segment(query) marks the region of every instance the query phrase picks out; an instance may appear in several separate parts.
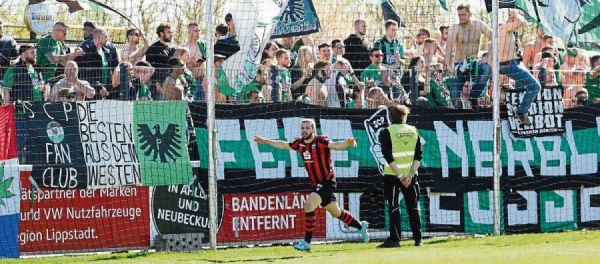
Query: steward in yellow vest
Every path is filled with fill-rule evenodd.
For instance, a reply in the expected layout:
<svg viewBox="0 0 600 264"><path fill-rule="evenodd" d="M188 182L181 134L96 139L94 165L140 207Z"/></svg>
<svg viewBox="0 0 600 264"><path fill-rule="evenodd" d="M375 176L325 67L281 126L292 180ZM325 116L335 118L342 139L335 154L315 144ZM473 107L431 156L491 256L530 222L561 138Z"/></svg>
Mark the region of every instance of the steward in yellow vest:
<svg viewBox="0 0 600 264"><path fill-rule="evenodd" d="M387 163L384 169L384 197L388 206L390 233L390 237L382 244L378 247L399 247L400 235L400 210L398 204L398 196L401 190L408 211L411 230L415 241L415 246L422 246L420 229L421 223L418 203L419 193L419 186L417 182L417 173L422 157L422 153L420 139L417 129L413 126L406 124L406 120L410 110L404 105L396 104L388 108L390 117L392 124L380 132L379 141L381 145L382 153Z"/></svg>

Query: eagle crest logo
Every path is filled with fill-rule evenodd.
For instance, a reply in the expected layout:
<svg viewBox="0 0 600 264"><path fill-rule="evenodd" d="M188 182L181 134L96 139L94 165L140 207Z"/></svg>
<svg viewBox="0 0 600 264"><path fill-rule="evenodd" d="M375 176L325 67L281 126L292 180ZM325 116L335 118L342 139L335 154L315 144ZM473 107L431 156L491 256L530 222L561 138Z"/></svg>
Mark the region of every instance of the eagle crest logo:
<svg viewBox="0 0 600 264"><path fill-rule="evenodd" d="M158 160L163 163L174 162L177 158L181 157L180 150L181 149L180 144L182 143L179 125L175 124L169 124L164 133L161 133L161 128L159 124L154 125L153 132L147 124L138 124L138 134L140 147L146 157L152 157L153 161L157 161Z"/></svg>

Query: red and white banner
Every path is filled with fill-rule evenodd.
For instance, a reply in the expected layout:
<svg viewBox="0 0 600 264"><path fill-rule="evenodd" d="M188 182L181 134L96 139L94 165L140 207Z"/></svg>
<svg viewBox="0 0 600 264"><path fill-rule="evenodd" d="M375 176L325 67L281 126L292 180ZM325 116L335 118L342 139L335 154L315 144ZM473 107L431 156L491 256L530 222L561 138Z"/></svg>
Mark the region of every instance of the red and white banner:
<svg viewBox="0 0 600 264"><path fill-rule="evenodd" d="M31 171L22 171L21 176L21 207L19 231L19 244L21 253L32 252L39 253L44 252L86 250L98 250L114 248L148 247L150 243L150 235L149 194L148 187L131 187L100 189L52 189L42 188L37 191L30 181Z"/></svg>
<svg viewBox="0 0 600 264"><path fill-rule="evenodd" d="M305 215L303 207L309 193L294 193L253 194L225 195L224 215L222 225L218 233L218 242L221 243L241 241L270 241L296 239L300 239L304 237L305 227ZM319 209L315 211L316 215L316 226L313 234L313 238L324 238L326 222L324 209Z"/></svg>

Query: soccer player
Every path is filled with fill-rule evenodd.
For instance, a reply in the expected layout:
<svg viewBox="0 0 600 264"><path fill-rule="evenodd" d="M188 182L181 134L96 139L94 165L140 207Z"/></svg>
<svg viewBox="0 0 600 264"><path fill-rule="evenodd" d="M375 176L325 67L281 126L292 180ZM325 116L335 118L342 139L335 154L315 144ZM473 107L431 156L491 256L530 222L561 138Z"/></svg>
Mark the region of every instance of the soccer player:
<svg viewBox="0 0 600 264"><path fill-rule="evenodd" d="M260 144L266 144L279 149L287 150L291 149L300 152L313 189L308 198L304 204L305 216L305 225L306 231L304 240L294 245L294 248L301 251L311 251L311 241L316 220L314 210L320 205L324 208L334 217L342 221L346 224L359 230L364 242L369 243L369 236L367 230L369 224L365 221L360 222L353 217L349 211L339 209L334 193L336 186L336 177L332 166L331 149L338 150L342 150L351 147L356 147L356 143L354 138L350 138L344 141L332 142L327 136L321 135L316 135L316 126L314 121L310 119L304 119L301 123L301 138L298 138L291 142L287 142L279 140L266 139L259 136L254 136L254 141Z"/></svg>

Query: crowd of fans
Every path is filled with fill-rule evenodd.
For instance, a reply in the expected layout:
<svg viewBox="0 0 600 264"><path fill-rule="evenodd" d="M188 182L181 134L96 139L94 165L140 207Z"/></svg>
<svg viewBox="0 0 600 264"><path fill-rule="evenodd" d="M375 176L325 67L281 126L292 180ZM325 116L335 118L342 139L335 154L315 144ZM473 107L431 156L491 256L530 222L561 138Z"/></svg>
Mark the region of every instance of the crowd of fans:
<svg viewBox="0 0 600 264"><path fill-rule="evenodd" d="M490 82L491 66L490 43L482 43L483 37L491 38L491 28L483 22L472 18L469 5L459 5L457 9L459 23L440 27L434 33L424 27L414 36L398 37L398 22L391 20L385 21L385 35L373 43L366 42L367 22L361 18L353 22L354 32L344 39L338 38L316 45L310 35L283 38L266 44L254 79L240 87L233 87L223 63L240 50L234 19L229 15L215 30L216 41L213 47L208 47L200 35L199 25L191 22L187 27L187 41L179 45L173 44L173 31L169 23L162 23L155 29L159 41L142 45L145 36L137 28L126 31L128 42L124 48L118 49L110 40L107 31L90 22L84 22L85 38L78 47L71 50L64 45L69 27L65 23L57 22L50 33L39 39L36 45L26 44L19 45L9 36L3 34L0 20L0 77L3 102L28 101L73 101L107 99L132 100L181 100L204 101L207 93L208 81L206 70L208 48L214 48L214 89L216 101L226 103L252 103L297 101L329 107L358 108L373 108L389 104L393 100L430 107L469 108L489 107L491 95ZM564 106L568 108L600 101L600 56L588 56L588 52L574 47L563 49L555 44L560 41L545 33L541 26L536 26L535 38L524 45L501 45L500 49L515 49L527 69L542 87L562 84L564 88ZM517 88L522 80L514 80L504 75L500 75L501 92ZM518 31L511 31L516 39L528 39ZM513 11L506 24L517 19Z"/></svg>

